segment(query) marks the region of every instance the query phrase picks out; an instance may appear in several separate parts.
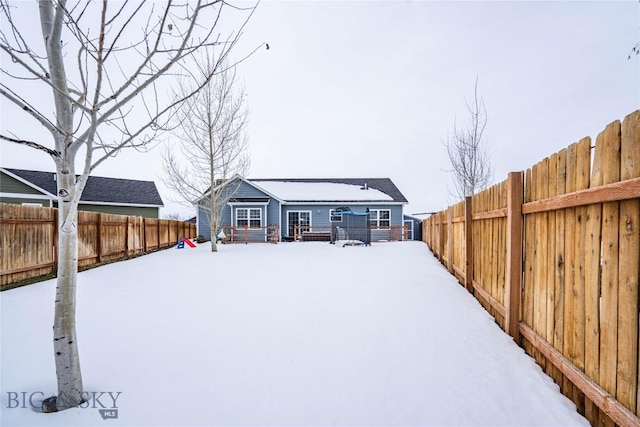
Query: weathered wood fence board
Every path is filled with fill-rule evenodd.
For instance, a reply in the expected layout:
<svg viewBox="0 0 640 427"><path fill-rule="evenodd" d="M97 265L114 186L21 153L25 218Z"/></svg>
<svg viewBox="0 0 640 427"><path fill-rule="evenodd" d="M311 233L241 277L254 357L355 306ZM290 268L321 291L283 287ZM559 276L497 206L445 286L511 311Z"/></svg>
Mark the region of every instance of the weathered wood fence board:
<svg viewBox="0 0 640 427"><path fill-rule="evenodd" d="M80 211L78 215L78 260L79 268L84 268L94 265L123 259L174 245L181 237L194 238L196 234L195 224L175 221ZM55 274L57 257L57 209L25 206L0 203L0 285L3 290L14 284L42 276Z"/></svg>
<svg viewBox="0 0 640 427"><path fill-rule="evenodd" d="M640 395L638 387L640 381L638 369L640 361L638 357L639 347L638 343L639 337L638 331L639 281L640 269L638 265L640 258L640 199L621 201L619 209L619 274L618 359L616 397L623 405L636 413L640 413L638 402ZM628 116L623 123L621 135L621 180L625 180L640 177L640 117Z"/></svg>
<svg viewBox="0 0 640 427"><path fill-rule="evenodd" d="M434 253L471 292L496 320L540 365L592 424L640 426L639 288L640 264L640 109L620 121L611 122L597 137L595 147L591 147L591 138L585 138L539 162L523 173L515 172L505 181L479 192L462 203L435 214L423 221L423 239Z"/></svg>
<svg viewBox="0 0 640 427"><path fill-rule="evenodd" d="M0 209L0 219L2 223L2 229L0 235L0 268L4 276L20 277L30 273L31 269L37 275L47 274L55 261L55 233L56 211L49 208L25 207L14 205L3 205L7 207ZM29 249L30 248L37 248L37 250Z"/></svg>

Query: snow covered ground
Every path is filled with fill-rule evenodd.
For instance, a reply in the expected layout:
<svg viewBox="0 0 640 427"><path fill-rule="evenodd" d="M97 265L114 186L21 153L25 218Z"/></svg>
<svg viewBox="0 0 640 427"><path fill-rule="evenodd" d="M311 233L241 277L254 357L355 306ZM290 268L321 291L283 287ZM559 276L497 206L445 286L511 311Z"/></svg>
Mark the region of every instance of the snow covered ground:
<svg viewBox="0 0 640 427"><path fill-rule="evenodd" d="M363 247L336 247L327 243L292 243L221 246L218 254L209 253L207 244L194 249L170 250L80 273L78 295L78 330L83 379L89 402L83 407L46 415L31 410L30 402L55 393L55 379L51 339L54 286L53 280L1 293L1 425L189 426L194 425L291 425L396 426L421 425L549 426L589 425L576 411L574 405L560 394L556 385L504 334L478 303L455 281L420 242L395 242Z"/></svg>

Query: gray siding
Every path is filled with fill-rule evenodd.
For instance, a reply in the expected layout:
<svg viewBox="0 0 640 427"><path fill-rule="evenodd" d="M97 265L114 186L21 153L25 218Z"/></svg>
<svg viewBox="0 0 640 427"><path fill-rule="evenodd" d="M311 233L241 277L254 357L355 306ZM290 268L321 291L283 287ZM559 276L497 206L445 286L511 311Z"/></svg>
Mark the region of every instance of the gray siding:
<svg viewBox="0 0 640 427"><path fill-rule="evenodd" d="M29 194L38 195L42 195L43 193L3 173L0 173L0 192L5 193Z"/></svg>
<svg viewBox="0 0 640 427"><path fill-rule="evenodd" d="M280 217L280 203L276 200L270 199L269 203L267 206L267 221L264 225L277 225L282 229L282 223Z"/></svg>
<svg viewBox="0 0 640 427"><path fill-rule="evenodd" d="M318 205L283 205L282 211L281 228L281 236L288 237L288 212L293 211L311 211L311 228L318 227L318 231L327 231L331 225L330 218L330 210L345 206L344 204ZM403 225L403 209L402 205L346 205L354 212L365 212L367 208L372 209L389 209L391 217L390 224L393 226L399 226ZM372 240L384 238L389 234L385 231L383 234L372 232Z"/></svg>
<svg viewBox="0 0 640 427"><path fill-rule="evenodd" d="M147 218L159 218L159 208L155 207L144 207L122 206L96 205L92 205L80 204L78 208L81 211L99 212L103 213L112 214L132 216L139 216Z"/></svg>
<svg viewBox="0 0 640 427"><path fill-rule="evenodd" d="M264 198L269 197L268 195L243 181L242 181L239 187L238 187L232 197L241 198Z"/></svg>
<svg viewBox="0 0 640 427"><path fill-rule="evenodd" d="M235 210L238 208L261 208L262 222L263 227L269 225L279 224L279 204L276 200L270 199L268 204L265 208L264 204L256 204L244 203L240 206L231 206L227 203L223 209L221 219L223 226L234 226L236 221L236 215ZM268 199L268 195L243 181L239 181L239 185L233 182L227 187L228 191L222 196L224 200L233 199L250 199L255 198ZM210 238L210 223L209 212L200 205L197 212L198 218L198 234L204 236L208 241ZM251 236L255 236L255 240L260 240L264 241L264 231L251 231Z"/></svg>
<svg viewBox="0 0 640 427"><path fill-rule="evenodd" d="M420 219L405 215L404 219L406 220L404 221L410 221L412 222L413 230L413 236L410 235L409 238L411 238L414 240L422 240L422 222Z"/></svg>
<svg viewBox="0 0 640 427"><path fill-rule="evenodd" d="M200 205L199 204L197 212L197 234L202 235L205 239L210 240L211 227L210 224L209 212Z"/></svg>
<svg viewBox="0 0 640 427"><path fill-rule="evenodd" d="M231 206L227 205L223 208L221 219L222 223L222 225L233 225L231 224L232 214L232 210Z"/></svg>

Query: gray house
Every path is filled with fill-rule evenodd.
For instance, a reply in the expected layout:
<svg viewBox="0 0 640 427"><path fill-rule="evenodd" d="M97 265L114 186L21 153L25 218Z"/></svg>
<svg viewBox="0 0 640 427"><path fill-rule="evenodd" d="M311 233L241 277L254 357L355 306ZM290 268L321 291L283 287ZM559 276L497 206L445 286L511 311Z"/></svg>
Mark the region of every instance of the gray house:
<svg viewBox="0 0 640 427"><path fill-rule="evenodd" d="M159 210L163 203L154 182L90 176L82 195L78 210L155 218L159 218ZM4 168L0 168L0 202L25 205L51 207L57 207L57 186L55 173L38 171Z"/></svg>
<svg viewBox="0 0 640 427"><path fill-rule="evenodd" d="M339 214L341 209L347 208L356 213L368 213L372 241L409 239L404 221L403 208L409 202L389 178L308 179L249 179L237 176L216 186L216 191L228 192L222 211L222 230L226 240L256 242L273 241L275 229L279 240L330 240L332 226L340 226L343 217ZM198 234L210 238L209 213L205 206L210 193L206 192L198 203L197 218Z"/></svg>

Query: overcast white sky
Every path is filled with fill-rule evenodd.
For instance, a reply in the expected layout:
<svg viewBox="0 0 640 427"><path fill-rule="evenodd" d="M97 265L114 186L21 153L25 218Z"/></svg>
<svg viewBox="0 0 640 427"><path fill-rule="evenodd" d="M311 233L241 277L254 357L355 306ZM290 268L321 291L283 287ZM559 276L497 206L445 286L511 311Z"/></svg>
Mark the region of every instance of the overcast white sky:
<svg viewBox="0 0 640 427"><path fill-rule="evenodd" d="M631 48L640 40L640 3L636 0L623 1L441 2L425 1L264 1L258 8L237 51L238 57L263 42L269 42L270 50L262 49L238 68L244 81L251 115L249 129L252 178L316 177L390 177L409 200L406 213L440 210L450 204L448 161L443 143L456 120L465 120L465 99L472 99L475 76L488 113L486 136L490 143L496 183L503 180L510 171L522 170L587 135L595 138L605 125L640 108L640 56L626 60ZM170 194L162 187L160 150L147 153L125 152L99 166L95 175L156 181L167 206L162 214L187 211L170 204ZM1 142L0 166L54 171L53 162L43 154ZM18 119L3 107L1 129L14 128Z"/></svg>

